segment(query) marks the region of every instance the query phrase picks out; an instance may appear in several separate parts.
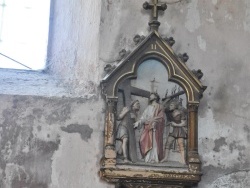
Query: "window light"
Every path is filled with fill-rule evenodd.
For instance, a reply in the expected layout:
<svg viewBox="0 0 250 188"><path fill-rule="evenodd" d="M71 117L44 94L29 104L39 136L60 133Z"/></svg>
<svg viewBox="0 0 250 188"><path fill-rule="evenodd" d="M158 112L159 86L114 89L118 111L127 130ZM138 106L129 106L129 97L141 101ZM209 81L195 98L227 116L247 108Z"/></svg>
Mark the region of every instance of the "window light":
<svg viewBox="0 0 250 188"><path fill-rule="evenodd" d="M45 68L47 52L48 38L49 24L50 4L50 0L0 0L0 68L27 69L40 70Z"/></svg>

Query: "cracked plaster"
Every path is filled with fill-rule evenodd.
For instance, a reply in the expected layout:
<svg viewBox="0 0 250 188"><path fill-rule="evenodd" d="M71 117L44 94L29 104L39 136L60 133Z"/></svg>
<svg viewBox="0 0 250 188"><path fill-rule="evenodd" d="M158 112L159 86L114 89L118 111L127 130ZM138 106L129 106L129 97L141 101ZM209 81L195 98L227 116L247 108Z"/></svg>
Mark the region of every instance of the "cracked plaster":
<svg viewBox="0 0 250 188"><path fill-rule="evenodd" d="M147 23L149 18L147 11L141 9L144 0L133 1L117 0L92 1L86 0L73 1L63 0L55 4L54 20L50 38L52 42L48 62L48 71L42 77L35 75L30 80L25 78L26 74L16 74L16 78L8 77L1 73L1 93L6 95L0 95L0 147L1 151L0 164L0 187L7 188L28 187L50 188L87 187L115 187L100 180L98 176L99 162L102 153L104 116L103 111L104 106L100 96L99 80L105 75L103 68L107 62L116 62L121 49L134 49L133 38L136 34L147 35L148 31ZM200 105L199 120L199 151L203 165L203 173L202 180L196 188L205 188L218 187L233 188L249 187L250 150L249 146L250 134L249 122L250 112L250 88L248 87L250 66L248 61L250 57L248 52L250 38L249 25L249 0L241 0L237 1L227 0L200 1L196 0L184 0L179 3L169 5L167 11L158 15L161 25L159 32L164 36L173 36L177 43L172 47L177 54L187 52L190 58L186 64L190 68L202 69L204 76L201 81L208 86ZM82 134L86 127L87 134ZM87 9L92 11L82 11Z"/></svg>

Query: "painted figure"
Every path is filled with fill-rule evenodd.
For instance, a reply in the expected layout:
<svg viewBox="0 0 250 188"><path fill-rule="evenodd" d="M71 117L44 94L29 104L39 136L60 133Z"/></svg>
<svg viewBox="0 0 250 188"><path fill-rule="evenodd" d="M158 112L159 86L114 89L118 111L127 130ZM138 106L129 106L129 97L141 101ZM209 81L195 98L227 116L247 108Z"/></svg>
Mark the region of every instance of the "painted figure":
<svg viewBox="0 0 250 188"><path fill-rule="evenodd" d="M187 137L187 125L186 116L184 110L180 104L180 101L175 99L169 103L169 107L166 111L168 121L167 125L171 126L170 127L169 135L166 142L165 147L165 155L161 162L165 162L168 160L169 152L172 147L173 143L175 143L175 141L177 141L180 154L181 154L181 163L185 164L185 158L184 139L188 138Z"/></svg>
<svg viewBox="0 0 250 188"><path fill-rule="evenodd" d="M163 107L159 104L159 100L160 98L158 94L156 93L151 93L149 99L149 104L145 110L144 111L140 119L134 124L134 128L139 128L143 127L143 131L140 138L140 142L139 140L141 154L145 162L150 163L158 163L163 157L163 134L165 122L165 115Z"/></svg>
<svg viewBox="0 0 250 188"><path fill-rule="evenodd" d="M123 108L117 119L121 121L118 126L116 137L118 147L117 148L117 153L120 155L122 155L124 163L125 162L130 162L133 157L129 156L130 155L135 155L136 153L136 151L131 151L131 148L133 148L133 147L129 147L129 140L136 139L134 138L129 138L129 127L127 126L133 126L133 124L137 119L137 114L140 108L140 104L138 100L136 100L131 103L130 108L126 107Z"/></svg>

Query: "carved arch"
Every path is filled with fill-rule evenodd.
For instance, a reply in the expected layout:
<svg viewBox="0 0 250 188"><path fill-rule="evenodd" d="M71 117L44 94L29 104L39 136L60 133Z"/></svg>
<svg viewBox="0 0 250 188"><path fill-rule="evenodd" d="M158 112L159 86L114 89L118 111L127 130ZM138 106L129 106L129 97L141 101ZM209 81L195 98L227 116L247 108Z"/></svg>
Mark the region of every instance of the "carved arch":
<svg viewBox="0 0 250 188"><path fill-rule="evenodd" d="M113 87L113 96L116 96L117 91L119 83L120 83L125 80L131 78L129 79L136 78L137 76L137 71L140 65L145 61L149 59L155 59L165 67L168 73L168 81L171 81L181 86L184 90L187 95L188 102L189 101L194 101L194 92L192 87L183 76L176 71L177 68L171 60L167 58L163 54L154 52L150 52L152 53L147 53L147 54L140 57L138 61L137 61L132 65L128 71L119 76L118 80L115 83Z"/></svg>

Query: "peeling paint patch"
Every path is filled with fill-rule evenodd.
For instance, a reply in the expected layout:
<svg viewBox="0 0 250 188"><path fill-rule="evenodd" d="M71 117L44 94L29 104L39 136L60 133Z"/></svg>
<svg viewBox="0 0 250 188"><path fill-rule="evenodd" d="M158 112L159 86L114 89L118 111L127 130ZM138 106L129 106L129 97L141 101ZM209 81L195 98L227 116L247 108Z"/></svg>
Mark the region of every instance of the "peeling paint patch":
<svg viewBox="0 0 250 188"><path fill-rule="evenodd" d="M66 104L58 104L59 107L54 109L47 117L46 115L46 120L49 125L53 124L57 122L64 122L68 119L70 118L71 112L71 107L69 103L64 103Z"/></svg>
<svg viewBox="0 0 250 188"><path fill-rule="evenodd" d="M80 134L82 139L87 142L89 138L90 140L91 136L92 132L93 134L93 129L88 126L90 125L83 125L75 124L71 124L66 127L61 127L61 130L68 133L78 133Z"/></svg>
<svg viewBox="0 0 250 188"><path fill-rule="evenodd" d="M216 180L212 183L212 188L244 188L249 187L250 183L250 174L249 170L241 170L243 171L239 171L228 174L221 177Z"/></svg>
<svg viewBox="0 0 250 188"><path fill-rule="evenodd" d="M25 152L17 152L18 148L22 148L16 143L13 147L13 151L11 154L11 158L7 160L0 161L0 165L4 167L3 181L0 185L3 185L7 187L17 188L22 187L30 187L43 188L47 188L49 183L51 182L51 162L52 164L51 158L55 150L57 150L60 142L59 140L57 143L51 142L46 142L39 140L31 140L30 146L33 149Z"/></svg>
<svg viewBox="0 0 250 188"><path fill-rule="evenodd" d="M239 145L236 141L232 141L234 142L230 143L229 148L232 153L234 149L241 151L243 151L247 148L244 146Z"/></svg>
<svg viewBox="0 0 250 188"><path fill-rule="evenodd" d="M248 157L246 146L248 145L240 140L245 135L241 132L242 137L236 136L241 133L237 133L233 128L215 121L213 111L210 109L208 109L205 118L200 118L199 123L202 127L200 128L202 129L199 133L199 139L200 143L199 149L202 154L203 167L212 166L215 168L217 167L221 169L235 168L236 165L241 165L247 161L247 155ZM242 131L238 126L237 130ZM205 129L207 131L201 131ZM233 142L235 139L235 143Z"/></svg>
<svg viewBox="0 0 250 188"><path fill-rule="evenodd" d="M221 147L225 145L227 145L227 144L224 137L217 139L214 141L215 143L214 149L213 150L217 152L221 151L220 150L220 146Z"/></svg>
<svg viewBox="0 0 250 188"><path fill-rule="evenodd" d="M201 26L200 16L199 11L197 8L198 2L198 0L193 0L188 6L188 12L186 18L185 27L189 30L187 31L193 32Z"/></svg>
<svg viewBox="0 0 250 188"><path fill-rule="evenodd" d="M198 44L201 50L206 51L206 42L199 34L198 38L197 36Z"/></svg>

